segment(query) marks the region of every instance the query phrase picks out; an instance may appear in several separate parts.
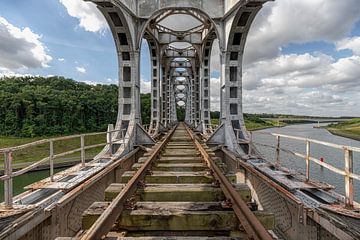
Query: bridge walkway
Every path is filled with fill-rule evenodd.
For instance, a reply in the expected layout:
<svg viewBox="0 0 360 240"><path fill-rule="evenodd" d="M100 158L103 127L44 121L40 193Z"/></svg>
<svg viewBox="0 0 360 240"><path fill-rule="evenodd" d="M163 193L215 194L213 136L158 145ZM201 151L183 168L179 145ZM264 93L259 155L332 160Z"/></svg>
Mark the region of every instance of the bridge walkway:
<svg viewBox="0 0 360 240"><path fill-rule="evenodd" d="M253 234L254 239L260 239L259 232L264 231L266 239L272 239L266 230L272 230L275 226L273 213L258 211L255 205L251 204L251 191L246 184L237 184L235 175L221 176L227 178L228 183L236 192L240 199L252 208L246 210L256 217L257 222L255 223L243 216L239 218L239 211L235 212L233 207L239 199L233 200L228 197L227 185L223 191L223 184L214 173L217 169L212 169L204 159L204 153L221 169L222 162L209 147L202 143L200 150L191 133L184 124L180 123L174 132L165 138L163 147L156 145L133 165L131 171L124 172L119 183L113 183L106 189L104 202L95 202L83 213L82 224L84 232L78 236L82 239L96 239L96 233L102 236L106 235L108 239L226 239L246 239ZM134 192L124 203L123 209L111 226L103 225L110 230L105 232L101 230L101 218L105 221L110 216L105 213L115 201L119 200L119 196L129 189L129 185L139 172L146 170L143 180L139 181ZM153 155L157 148L161 148L160 154L147 170L143 167ZM257 233L251 233L249 225L255 225Z"/></svg>

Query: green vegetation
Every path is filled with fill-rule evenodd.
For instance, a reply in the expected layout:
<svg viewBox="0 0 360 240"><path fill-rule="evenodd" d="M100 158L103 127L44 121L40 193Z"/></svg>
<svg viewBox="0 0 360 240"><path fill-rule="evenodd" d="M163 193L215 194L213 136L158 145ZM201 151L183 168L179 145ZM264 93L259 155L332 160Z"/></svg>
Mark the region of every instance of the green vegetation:
<svg viewBox="0 0 360 240"><path fill-rule="evenodd" d="M263 129L267 128L278 127L282 127L286 125L285 123L273 120L264 120L260 118L258 114L249 114L245 113L244 116L245 123L247 130L251 131ZM219 112L215 112L214 115L212 111L212 116L211 123L217 125L219 124L219 117L218 119L219 114L216 114ZM213 116L215 116L218 118L213 118Z"/></svg>
<svg viewBox="0 0 360 240"><path fill-rule="evenodd" d="M211 119L211 124L214 125L219 125L220 121L217 117L216 119Z"/></svg>
<svg viewBox="0 0 360 240"><path fill-rule="evenodd" d="M94 86L61 77L51 77L47 78L39 77L27 77L17 78L13 77L9 78L5 77L0 80L0 134L7 136L30 137L42 136L67 135L77 133L103 131L107 129L107 124L115 122L117 113L117 95L118 89L116 85L98 85Z"/></svg>
<svg viewBox="0 0 360 240"><path fill-rule="evenodd" d="M176 112L177 110L177 117L179 121L185 121L185 108L177 107Z"/></svg>
<svg viewBox="0 0 360 240"><path fill-rule="evenodd" d="M27 148L13 153L13 159L15 164L15 168L23 167L29 164L29 163L37 161L49 156L49 144L47 143ZM4 136L0 136L0 148L4 148L8 147L21 145L27 143L33 142L44 138L39 137L33 138L24 138ZM75 139L70 139L59 142L54 142L54 154L58 154L64 152L70 151L75 149L80 148L80 138L73 138ZM86 146L98 144L106 142L105 134L100 135L92 136L85 137L85 144ZM76 154L67 155L66 157L54 160L58 163L69 161L80 161L80 153L74 153ZM99 147L87 150L86 151L86 158L88 159L94 157L98 153L99 153L102 147ZM3 167L3 163L4 159L3 155L0 155L0 169L4 168Z"/></svg>
<svg viewBox="0 0 360 240"><path fill-rule="evenodd" d="M150 124L151 118L151 94L149 93L147 94L141 94L141 117L143 125Z"/></svg>
<svg viewBox="0 0 360 240"><path fill-rule="evenodd" d="M219 125L220 113L219 111L215 111L210 113L211 120L211 124L214 125Z"/></svg>
<svg viewBox="0 0 360 240"><path fill-rule="evenodd" d="M12 77L0 79L0 148L15 146L35 141L46 138L60 136L89 132L106 131L108 123L114 123L116 119L117 109L117 95L118 89L116 85L98 85L94 86L59 77L52 77L48 78L38 77L30 77L18 78ZM42 144L13 153L15 167L22 167L31 162L37 161L49 155L49 144ZM54 148L55 154L72 150L80 147L80 139L76 138L54 143ZM102 135L85 137L85 145L92 145L105 142L105 134ZM80 153L76 153L61 159L57 159L56 162L71 161L80 159ZM86 158L91 158L101 150L102 147L86 150ZM0 164L4 160L3 155L0 155Z"/></svg>
<svg viewBox="0 0 360 240"><path fill-rule="evenodd" d="M267 128L278 127L282 127L286 125L285 123L279 121L271 120L264 120L262 119L258 116L254 114L246 114L245 112L244 116L245 124L247 129L250 131L258 130Z"/></svg>
<svg viewBox="0 0 360 240"><path fill-rule="evenodd" d="M354 118L354 119L347 121L335 124L331 124L326 127L328 131L335 135L337 135L353 139L358 140L360 141L360 118Z"/></svg>

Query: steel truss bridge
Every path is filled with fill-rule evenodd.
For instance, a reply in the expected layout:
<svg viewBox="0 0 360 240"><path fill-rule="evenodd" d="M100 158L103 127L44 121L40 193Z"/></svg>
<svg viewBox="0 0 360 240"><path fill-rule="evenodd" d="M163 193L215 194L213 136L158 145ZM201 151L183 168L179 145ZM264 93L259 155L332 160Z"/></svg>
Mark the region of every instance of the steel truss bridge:
<svg viewBox="0 0 360 240"><path fill-rule="evenodd" d="M242 65L245 42L254 18L268 0L87 0L96 4L108 22L116 44L119 68L119 78L118 117L115 125L110 124L106 133L95 133L42 140L32 143L0 150L5 157L4 173L0 178L4 183L5 202L0 205L0 239L220 239L360 239L360 218L359 205L354 199L353 181L360 178L353 170L354 152L360 152L359 148L338 145L304 138L275 134L273 147L276 158L275 164L269 162L258 151L250 133L245 129L242 106ZM147 41L150 49L151 69L151 122L149 126L142 125L140 99L140 51L143 38ZM220 126L212 126L210 115L210 73L211 51L215 40L219 44L221 69L220 108ZM281 153L283 149L280 139L297 141L305 146L305 153L285 150L303 159L306 165L306 174L302 175L281 166ZM13 153L39 144L49 144L49 156L20 170L13 169ZM26 187L27 191L17 196L13 196L13 178L45 164L49 164L50 177ZM318 182L310 177L311 162L345 177L345 196L337 194L329 184ZM340 169L319 160L312 156L310 151L312 144L318 144L344 151L344 168ZM54 175L55 159L81 151L81 163ZM54 154L54 142L79 137L80 148L64 153ZM171 16L180 17L185 15L197 22L194 26L170 27L165 23ZM103 144L86 145L86 137L99 134L107 134ZM89 162L85 162L85 151L103 145L103 150ZM179 123L177 113L179 107L185 109L185 121Z"/></svg>

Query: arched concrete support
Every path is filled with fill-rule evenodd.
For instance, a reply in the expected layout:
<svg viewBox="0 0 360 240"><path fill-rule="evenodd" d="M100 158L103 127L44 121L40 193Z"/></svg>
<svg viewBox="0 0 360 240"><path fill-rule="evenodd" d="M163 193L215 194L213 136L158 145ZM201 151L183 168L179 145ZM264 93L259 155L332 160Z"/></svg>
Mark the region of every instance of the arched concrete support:
<svg viewBox="0 0 360 240"><path fill-rule="evenodd" d="M162 60L162 83L162 90L161 88L162 94L162 104L161 102L162 110L162 122L165 127L169 127L168 126L170 115L170 101L169 88L170 88L168 79L169 77L169 73L168 66L165 65Z"/></svg>
<svg viewBox="0 0 360 240"><path fill-rule="evenodd" d="M201 128L199 128L204 134L208 134L209 130L211 131L211 120L210 111L211 113L210 104L210 79L211 71L210 67L211 57L211 53L213 42L216 37L215 33L209 35L209 37L204 41L202 50L201 79L200 83L201 99L200 103L201 105L200 110L201 108Z"/></svg>
<svg viewBox="0 0 360 240"><path fill-rule="evenodd" d="M187 99L185 109L185 123L189 125L191 124L192 120L191 113L192 115L191 110L192 98L190 88L190 83L188 79L186 84L187 90L187 97L186 95Z"/></svg>
<svg viewBox="0 0 360 240"><path fill-rule="evenodd" d="M162 78L161 85L161 116L162 114L161 121L162 125L166 127L167 125L168 112L167 111L167 101L167 73L166 69L163 64L161 65L162 73L161 80Z"/></svg>
<svg viewBox="0 0 360 240"><path fill-rule="evenodd" d="M190 120L192 124L196 126L201 122L200 103L200 72L199 59L197 58L193 58L195 59L191 59L192 71L189 78L190 83L191 103L191 116Z"/></svg>
<svg viewBox="0 0 360 240"><path fill-rule="evenodd" d="M195 68L194 81L194 85L195 103L195 113L194 118L195 116L194 123L196 125L200 124L201 120L201 113L200 108L201 110L200 87L200 68L199 63L198 63Z"/></svg>
<svg viewBox="0 0 360 240"><path fill-rule="evenodd" d="M178 121L177 120L177 104L175 98L175 93L174 78L172 77L170 77L169 81L170 87L169 91L170 97L170 123L171 125L175 125Z"/></svg>
<svg viewBox="0 0 360 240"><path fill-rule="evenodd" d="M125 154L133 149L133 146L137 144L137 129L140 122L140 76L139 67L140 57L138 37L138 33L137 29L141 29L138 22L126 11L121 4L94 1L108 22L114 38L117 50L119 70L119 80L118 84L119 88L118 95L118 115L115 127L118 131L111 134L113 149L110 149L110 145L106 146L102 152L96 157L101 157L108 153L109 155L116 159Z"/></svg>
<svg viewBox="0 0 360 240"><path fill-rule="evenodd" d="M215 139L222 139L224 145L228 147L231 151L241 154L245 154L243 150L238 143L237 135L242 139L247 139L248 137L243 117L242 102L242 66L244 49L247 36L251 25L256 15L261 8L264 2L250 2L242 5L240 4L237 9L223 19L221 26L225 28L220 37L221 47L221 95L221 121L223 130L220 130L213 133L209 140L210 143Z"/></svg>
<svg viewBox="0 0 360 240"><path fill-rule="evenodd" d="M151 83L151 119L150 123L149 132L152 135L156 135L159 130L159 125L161 121L161 111L160 107L161 101L160 101L161 71L160 54L160 50L158 44L154 38L149 34L145 32L144 37L148 42L150 52L151 76L152 74Z"/></svg>

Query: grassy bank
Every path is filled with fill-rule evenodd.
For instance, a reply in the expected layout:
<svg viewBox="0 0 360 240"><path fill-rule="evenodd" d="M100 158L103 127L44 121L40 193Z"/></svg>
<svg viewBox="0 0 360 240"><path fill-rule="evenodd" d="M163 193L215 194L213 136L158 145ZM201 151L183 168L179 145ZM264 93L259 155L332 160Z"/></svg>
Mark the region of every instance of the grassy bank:
<svg viewBox="0 0 360 240"><path fill-rule="evenodd" d="M273 120L262 120L261 118L251 115L245 115L245 123L247 130L252 131L258 130L275 127L283 127L287 125L285 123ZM217 119L213 119L211 120L212 124L218 125L219 124L219 120Z"/></svg>
<svg viewBox="0 0 360 240"><path fill-rule="evenodd" d="M360 141L360 118L355 118L353 119L348 121L335 124L331 124L326 127L327 130L333 134L336 135L353 139L358 140Z"/></svg>
<svg viewBox="0 0 360 240"><path fill-rule="evenodd" d="M35 162L49 156L49 145L50 144L46 143L14 152L13 154L14 168L20 168L25 166L30 163ZM41 139L45 139L45 137L28 138L24 138L4 136L0 136L0 148L4 148L9 147L16 146L36 141ZM80 148L80 138L73 138L75 139L70 139L59 142L54 142L54 154L58 154L64 152L70 151L74 149ZM86 146L103 143L105 142L105 134L100 135L85 137L85 144ZM56 163L67 161L80 161L80 153L76 153L55 160ZM95 156L103 147L97 147L99 148L90 149L86 151L86 159L91 158ZM3 169L4 156L0 154L0 169Z"/></svg>
<svg viewBox="0 0 360 240"><path fill-rule="evenodd" d="M262 122L258 121L248 120L245 119L245 123L247 130L252 131L264 129L268 128L279 127L283 127L287 125L285 123L271 120L267 120L265 121L260 119L261 121Z"/></svg>

